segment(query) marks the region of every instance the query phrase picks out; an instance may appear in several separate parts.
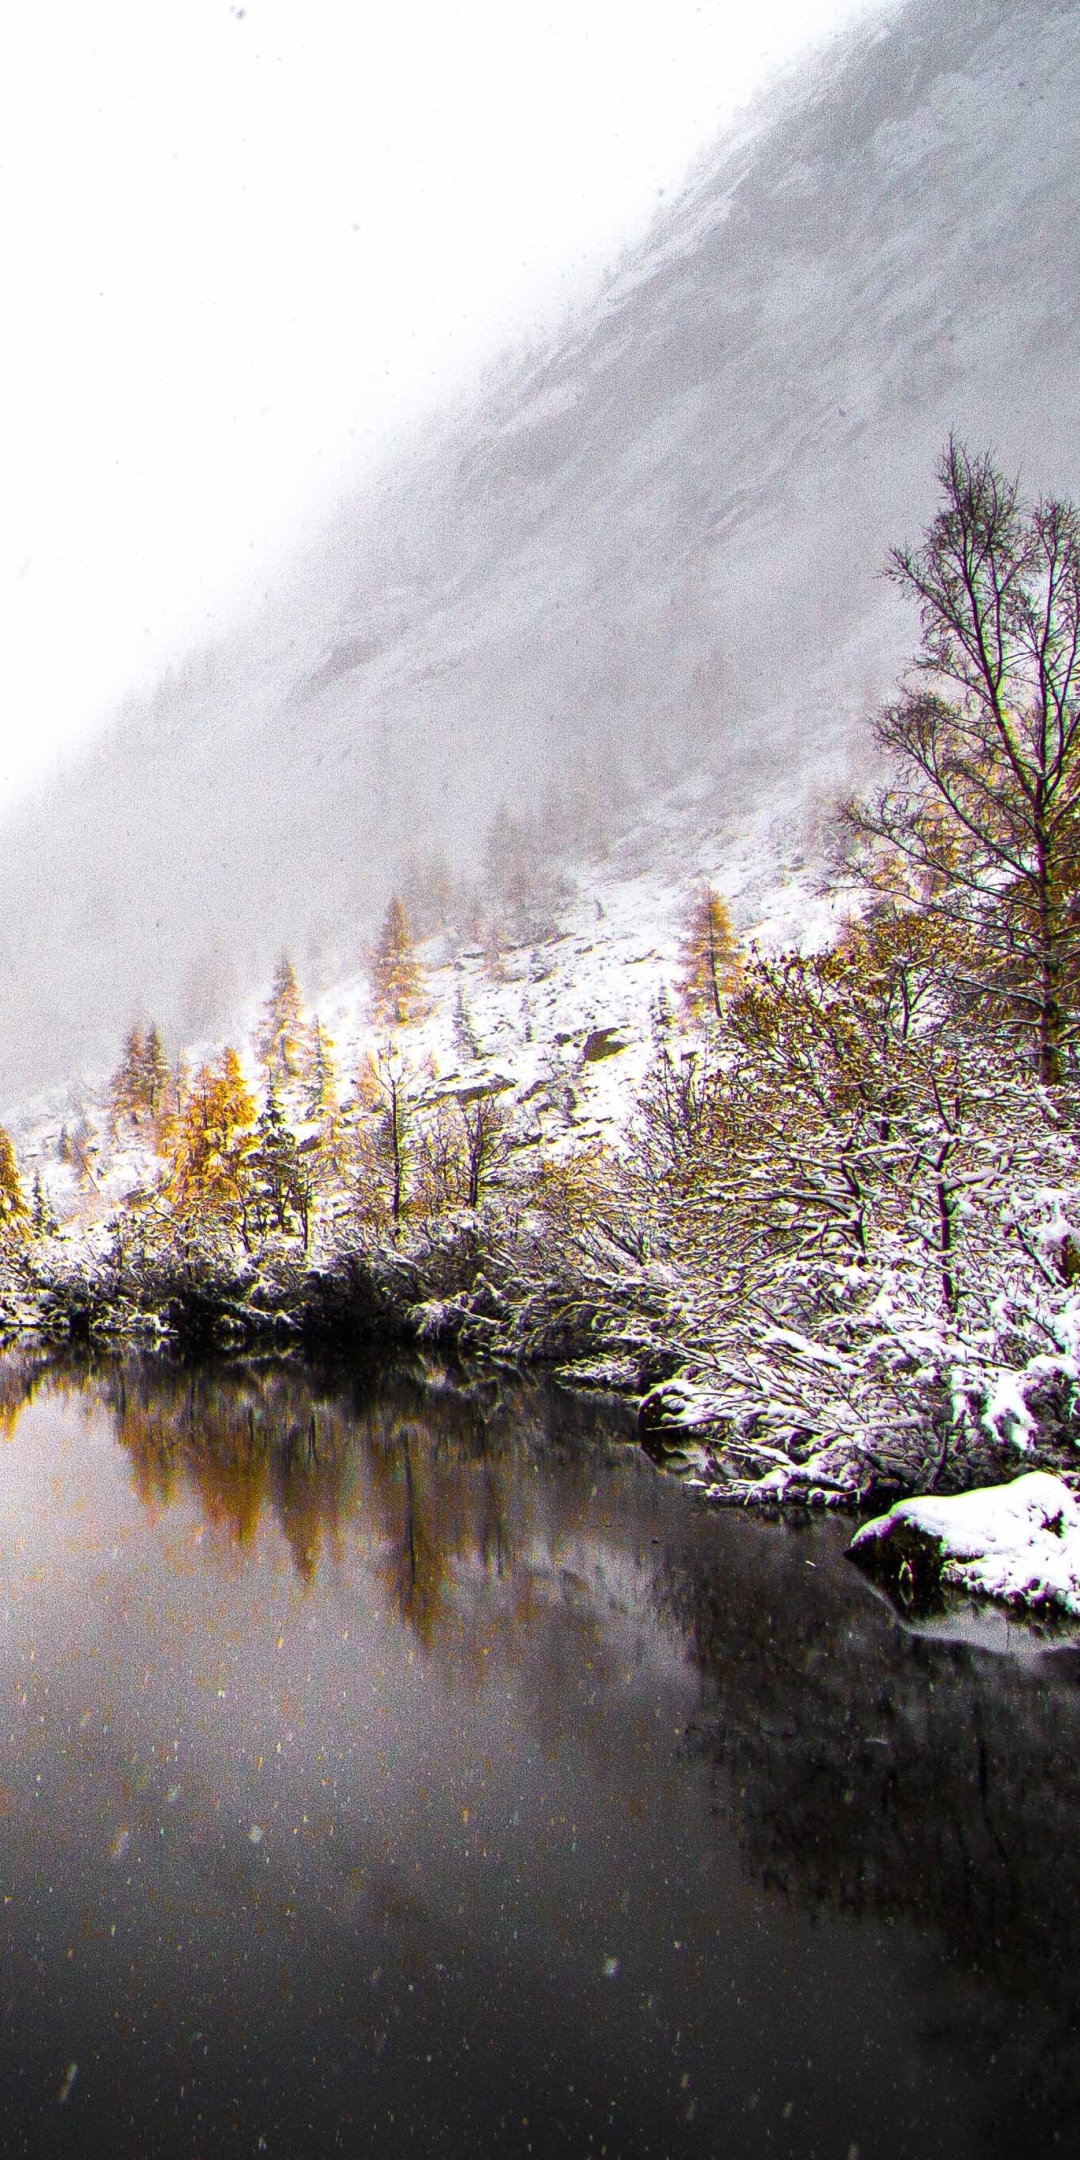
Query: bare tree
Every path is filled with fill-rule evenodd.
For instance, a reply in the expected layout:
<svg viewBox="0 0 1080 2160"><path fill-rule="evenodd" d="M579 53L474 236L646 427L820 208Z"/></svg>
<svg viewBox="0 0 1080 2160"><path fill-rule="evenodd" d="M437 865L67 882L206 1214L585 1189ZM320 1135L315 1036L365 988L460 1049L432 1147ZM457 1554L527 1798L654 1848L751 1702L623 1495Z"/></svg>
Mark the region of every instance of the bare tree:
<svg viewBox="0 0 1080 2160"><path fill-rule="evenodd" d="M412 1127L415 1102L415 1074L392 1040L387 1040L370 1061L370 1072L381 1108L379 1139L389 1175L391 1217L395 1225L399 1223L406 1209L412 1148Z"/></svg>
<svg viewBox="0 0 1080 2160"><path fill-rule="evenodd" d="M462 1129L466 1192L464 1203L473 1210L479 1206L483 1190L492 1174L505 1159L507 1143L507 1114L494 1093L485 1093L469 1101L460 1101L458 1107Z"/></svg>
<svg viewBox="0 0 1080 2160"><path fill-rule="evenodd" d="M978 933L978 956L968 990L1031 1043L1040 1079L1051 1085L1062 1079L1064 1055L1075 1034L1080 994L1080 517L1069 502L1050 500L1028 507L991 461L951 438L938 468L944 500L919 549L893 551L886 573L918 606L923 639L902 694L875 722L876 739L893 764L893 779L874 797L847 805L846 821L861 843L861 870L870 884L938 912Z"/></svg>

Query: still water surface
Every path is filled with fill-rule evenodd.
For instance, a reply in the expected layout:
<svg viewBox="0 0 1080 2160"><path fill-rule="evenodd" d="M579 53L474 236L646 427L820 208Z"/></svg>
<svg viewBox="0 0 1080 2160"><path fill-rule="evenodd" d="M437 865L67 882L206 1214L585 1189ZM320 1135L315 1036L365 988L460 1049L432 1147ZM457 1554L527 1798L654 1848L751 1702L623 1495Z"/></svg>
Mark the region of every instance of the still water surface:
<svg viewBox="0 0 1080 2160"><path fill-rule="evenodd" d="M542 1388L452 1388L436 1371L317 1375L286 1366L183 1369L137 1363L81 1374L10 1357L0 1368L0 2151L18 2153L363 2155L788 2156L875 2160L1080 2149L1080 1861L1080 1659L1073 1651L1020 1660L908 1634L842 1558L848 1525L775 1525L704 1511L625 1443L610 1412Z"/></svg>

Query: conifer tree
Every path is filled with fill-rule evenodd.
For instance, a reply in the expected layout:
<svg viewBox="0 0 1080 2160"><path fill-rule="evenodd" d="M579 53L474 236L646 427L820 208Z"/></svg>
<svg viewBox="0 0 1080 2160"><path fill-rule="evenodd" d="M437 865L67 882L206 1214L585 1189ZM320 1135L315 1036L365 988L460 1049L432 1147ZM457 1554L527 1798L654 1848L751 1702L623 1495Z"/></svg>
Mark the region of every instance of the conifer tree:
<svg viewBox="0 0 1080 2160"><path fill-rule="evenodd" d="M445 930L451 921L454 908L454 895L450 868L444 851L437 850L418 857L413 855L406 862L402 871L401 894L410 925L423 938Z"/></svg>
<svg viewBox="0 0 1080 2160"><path fill-rule="evenodd" d="M156 1123L166 1109L170 1079L170 1069L156 1024L151 1023L145 1038L142 1067L143 1099L151 1120Z"/></svg>
<svg viewBox="0 0 1080 2160"><path fill-rule="evenodd" d="M728 911L724 902L716 892L706 885L694 895L689 906L680 952L682 967L679 990L684 1009L697 1019L706 1016L718 1019L723 1017L724 999L736 985L739 973L738 950Z"/></svg>
<svg viewBox="0 0 1080 2160"><path fill-rule="evenodd" d="M378 1060L377 1072L384 1099L382 1126L383 1143L388 1157L391 1179L391 1214L396 1225L405 1209L410 1148L411 1107L402 1063L391 1050Z"/></svg>
<svg viewBox="0 0 1080 2160"><path fill-rule="evenodd" d="M30 1227L31 1217L23 1194L10 1138L4 1128L0 1127L0 1237L7 1239L24 1236Z"/></svg>
<svg viewBox="0 0 1080 2160"><path fill-rule="evenodd" d="M56 1219L51 1209L39 1169L35 1172L32 1208L32 1224L33 1232L36 1237L45 1237L51 1235L57 1228Z"/></svg>
<svg viewBox="0 0 1080 2160"><path fill-rule="evenodd" d="M385 1212L396 1226L409 1209L416 1150L415 1118L421 1073L406 1060L391 1039L364 1059L355 1081L355 1095L358 1118L354 1152L358 1174L357 1202L363 1215L376 1217Z"/></svg>
<svg viewBox="0 0 1080 2160"><path fill-rule="evenodd" d="M478 1056L479 1048L472 1019L466 1000L460 965L456 974L453 1020L454 1042L460 1056L471 1059Z"/></svg>
<svg viewBox="0 0 1080 2160"><path fill-rule="evenodd" d="M155 1126L165 1107L169 1076L169 1069L157 1027L152 1022L145 1033L138 1024L132 1026L125 1041L121 1062L111 1082L109 1096L109 1126L114 1138L126 1124L139 1131Z"/></svg>
<svg viewBox="0 0 1080 2160"><path fill-rule="evenodd" d="M279 959L257 1040L258 1054L273 1082L282 1085L301 1078L308 1067L309 1049L300 993L289 954L283 951Z"/></svg>
<svg viewBox="0 0 1080 2160"><path fill-rule="evenodd" d="M311 1163L302 1155L295 1135L283 1116L272 1084L257 1125L256 1144L248 1165L257 1185L256 1213L260 1228L271 1225L286 1234L295 1228L302 1234L305 1251L309 1243L311 1209L314 1197L314 1179Z"/></svg>
<svg viewBox="0 0 1080 2160"><path fill-rule="evenodd" d="M164 1188L165 1198L181 1218L207 1218L244 1229L249 1159L254 1147L255 1106L243 1076L237 1053L229 1046L217 1066L202 1066L187 1091L178 1121L175 1143Z"/></svg>
<svg viewBox="0 0 1080 2160"><path fill-rule="evenodd" d="M94 1165L100 1151L97 1137L92 1123L84 1111L74 1131L69 1135L69 1159L81 1183L86 1183L95 1186Z"/></svg>
<svg viewBox="0 0 1080 2160"><path fill-rule="evenodd" d="M126 1122L138 1127L144 1108L144 1088L146 1045L141 1027L136 1023L131 1028L125 1040L121 1061L111 1081L109 1095L109 1126L114 1137Z"/></svg>
<svg viewBox="0 0 1080 2160"><path fill-rule="evenodd" d="M393 1025L406 1025L418 1018L422 1011L422 979L403 905L396 896L390 900L375 946L372 962L372 988L376 1017Z"/></svg>
<svg viewBox="0 0 1080 2160"><path fill-rule="evenodd" d="M181 1116L190 1091L191 1077L186 1059L181 1052L171 1070L166 1062L159 1101L154 1120L154 1143L157 1153L170 1160L175 1151Z"/></svg>
<svg viewBox="0 0 1080 2160"><path fill-rule="evenodd" d="M478 1207L489 1179L505 1159L508 1145L507 1132L508 1122L507 1113L494 1093L477 1096L472 1102L459 1102L458 1111L462 1129L464 1162L466 1181L463 1197L466 1205L474 1209Z"/></svg>
<svg viewBox="0 0 1080 2160"><path fill-rule="evenodd" d="M483 885L488 904L486 942L496 973L502 948L550 938L556 926L558 907L566 892L566 881L551 864L551 834L534 817L514 818L503 804L492 819L486 837L483 862Z"/></svg>
<svg viewBox="0 0 1080 2160"><path fill-rule="evenodd" d="M312 1023L307 1101L308 1113L313 1117L325 1117L335 1110L337 1077L333 1054L333 1044L316 1015Z"/></svg>

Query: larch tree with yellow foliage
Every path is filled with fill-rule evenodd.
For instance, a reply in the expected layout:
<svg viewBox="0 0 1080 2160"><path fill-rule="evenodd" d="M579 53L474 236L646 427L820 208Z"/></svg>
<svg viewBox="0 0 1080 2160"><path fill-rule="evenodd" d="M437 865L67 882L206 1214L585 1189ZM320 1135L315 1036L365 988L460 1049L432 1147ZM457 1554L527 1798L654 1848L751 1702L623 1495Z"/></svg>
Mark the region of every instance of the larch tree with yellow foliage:
<svg viewBox="0 0 1080 2160"><path fill-rule="evenodd" d="M165 1202L181 1222L210 1221L224 1228L237 1228L245 1235L248 1195L248 1159L254 1150L256 1107L243 1076L237 1052L229 1046L217 1065L205 1065L194 1075L178 1119L174 1147L163 1189Z"/></svg>
<svg viewBox="0 0 1080 2160"><path fill-rule="evenodd" d="M110 1084L109 1121L112 1137L118 1137L125 1125L138 1133L154 1132L166 1108L170 1072L158 1029L153 1022L145 1032L136 1022L126 1037L121 1062Z"/></svg>
<svg viewBox="0 0 1080 2160"><path fill-rule="evenodd" d="M739 976L738 946L725 903L711 887L703 886L691 898L680 948L682 971L679 983L680 998L685 1010L695 1018L709 1017L722 1020L725 999L735 987Z"/></svg>
<svg viewBox="0 0 1080 2160"><path fill-rule="evenodd" d="M4 1242L23 1237L28 1233L31 1222L30 1211L23 1193L10 1137L0 1126L0 1239Z"/></svg>
<svg viewBox="0 0 1080 2160"><path fill-rule="evenodd" d="M1043 1085L1055 1086L1074 1075L1080 1038L1080 509L1065 500L1022 501L1017 484L953 437L938 464L942 503L918 547L892 551L886 573L918 610L922 639L899 696L874 721L875 741L891 762L888 780L875 794L848 803L844 813L857 850L855 867L869 890L931 913L974 938L979 950L969 985L1025 1050Z"/></svg>

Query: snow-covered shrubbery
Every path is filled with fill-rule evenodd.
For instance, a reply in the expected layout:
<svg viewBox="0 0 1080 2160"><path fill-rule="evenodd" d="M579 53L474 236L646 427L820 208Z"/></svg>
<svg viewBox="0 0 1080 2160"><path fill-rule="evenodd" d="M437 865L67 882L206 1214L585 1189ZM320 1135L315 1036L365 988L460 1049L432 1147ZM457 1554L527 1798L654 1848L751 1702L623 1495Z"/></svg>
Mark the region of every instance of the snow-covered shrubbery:
<svg viewBox="0 0 1080 2160"><path fill-rule="evenodd" d="M286 958L242 1052L221 1044L170 1070L154 1030L132 1029L112 1085L56 1130L33 1125L34 1207L22 1200L13 1161L0 1161L12 1326L162 1332L210 1341L379 1328L515 1364L544 1359L577 1381L638 1393L649 1443L724 1499L848 1501L881 1490L959 1488L1025 1462L1066 1466L1080 1435L1080 707L1080 522L1067 504L1024 505L991 465L951 443L940 465L944 503L919 550L894 555L891 573L918 603L923 636L910 683L877 725L888 783L841 812L843 848L828 897L787 882L788 939L775 935L782 875L758 881L753 913L744 869L750 818L714 846L707 876L686 884L688 809L635 838L594 877L541 876L539 825L502 820L489 877L500 928L477 945L474 898L455 901L441 873L427 880L433 937L418 949L402 902L392 899L362 980L309 1014Z"/></svg>
<svg viewBox="0 0 1080 2160"><path fill-rule="evenodd" d="M964 1007L962 954L916 912L867 917L825 954L750 960L721 1024L698 1046L662 1043L644 1093L628 1169L640 1209L680 1282L678 1336L697 1347L677 1379L656 1388L644 1412L660 1443L709 1442L701 1468L732 1497L844 1496L882 1486L957 1485L985 1475L1008 1451L1059 1450L1080 1435L1075 1403L1080 1304L1072 1286L1080 1245L1080 1173L1072 1089L1045 1089L1004 1039Z"/></svg>
<svg viewBox="0 0 1080 2160"><path fill-rule="evenodd" d="M1071 1083L1045 1088L1009 1033L967 997L965 943L915 909L868 913L818 953L740 951L729 970L720 1017L684 1012L654 990L665 974L675 990L682 957L676 936L645 978L653 1023L620 1002L614 956L601 971L627 1050L589 1059L586 1021L560 1049L554 1038L570 992L554 979L550 1021L495 1035L496 1054L440 1063L435 1044L452 1030L462 974L450 966L425 970L425 1017L382 1048L374 1018L345 1056L298 1003L275 1072L259 1066L257 1047L172 1079L155 1108L116 1113L116 1086L80 1120L80 1160L53 1167L50 1206L66 1223L12 1248L5 1302L12 1324L229 1342L361 1329L391 1331L516 1365L542 1359L581 1384L613 1385L644 1397L643 1424L656 1446L726 1497L843 1499L876 1489L961 1486L1022 1460L1059 1463L1072 1452L1080 1334L1080 1192ZM564 936L549 949L568 982L583 960ZM513 980L486 994L504 1011L521 993ZM491 1036L495 1009L469 990ZM49 1128L30 1133L41 1158Z"/></svg>
<svg viewBox="0 0 1080 2160"><path fill-rule="evenodd" d="M663 1192L658 1220L691 1285L692 1329L710 1351L697 1377L708 1392L724 1470L746 1469L735 1490L783 1496L796 1484L833 1494L879 1482L965 1482L985 1474L988 1452L1072 1444L1077 1336L1077 1031L1080 991L1080 515L1065 501L1021 502L1016 484L951 439L938 466L943 501L919 548L893 551L887 573L917 607L922 641L898 698L874 723L886 783L845 809L849 864L864 910L826 955L751 964L730 997L708 1054L660 1058L647 1089L641 1145L643 1189ZM695 1414L684 1385L672 1408L676 1423Z"/></svg>

